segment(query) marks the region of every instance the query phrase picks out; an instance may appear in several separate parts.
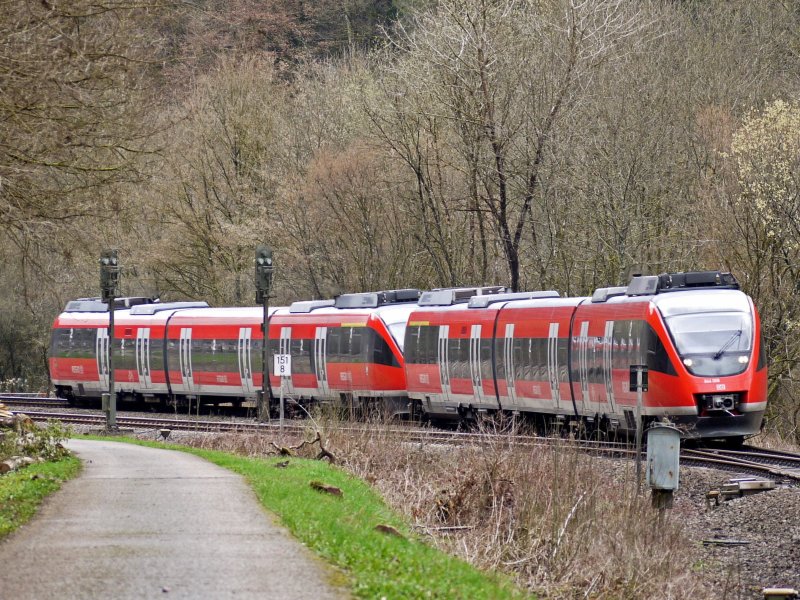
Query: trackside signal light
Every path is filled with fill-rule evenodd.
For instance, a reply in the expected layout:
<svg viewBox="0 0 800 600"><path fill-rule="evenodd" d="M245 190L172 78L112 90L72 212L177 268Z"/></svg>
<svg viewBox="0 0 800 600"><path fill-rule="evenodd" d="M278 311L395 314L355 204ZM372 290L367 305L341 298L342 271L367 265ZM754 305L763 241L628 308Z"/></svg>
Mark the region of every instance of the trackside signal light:
<svg viewBox="0 0 800 600"><path fill-rule="evenodd" d="M259 245L256 250L255 261L255 273L256 303L263 304L265 299L269 297L274 268L272 254L272 249L264 245Z"/></svg>

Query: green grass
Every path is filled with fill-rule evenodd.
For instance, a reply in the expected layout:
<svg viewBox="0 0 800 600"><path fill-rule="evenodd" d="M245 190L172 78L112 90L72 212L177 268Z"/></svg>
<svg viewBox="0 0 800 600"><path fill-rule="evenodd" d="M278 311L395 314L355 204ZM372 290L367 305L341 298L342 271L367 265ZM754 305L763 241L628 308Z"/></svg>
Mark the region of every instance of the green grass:
<svg viewBox="0 0 800 600"><path fill-rule="evenodd" d="M518 598L526 596L501 575L483 573L463 561L439 551L420 540L407 526L400 517L392 512L368 485L337 468L320 461L291 458L287 468L277 468L275 464L288 460L284 458L250 459L220 452L131 440L126 441L189 452L242 475L250 484L264 507L276 514L293 535L330 563L342 569L354 594L366 598ZM340 498L310 488L310 481L317 481L340 488L343 493ZM403 533L402 538L375 531L377 524L390 525Z"/></svg>
<svg viewBox="0 0 800 600"><path fill-rule="evenodd" d="M0 539L12 532L32 518L44 498L58 490L63 482L77 475L81 467L79 459L72 457L68 457L55 462L50 462L32 465L18 471L12 472L0 477Z"/></svg>

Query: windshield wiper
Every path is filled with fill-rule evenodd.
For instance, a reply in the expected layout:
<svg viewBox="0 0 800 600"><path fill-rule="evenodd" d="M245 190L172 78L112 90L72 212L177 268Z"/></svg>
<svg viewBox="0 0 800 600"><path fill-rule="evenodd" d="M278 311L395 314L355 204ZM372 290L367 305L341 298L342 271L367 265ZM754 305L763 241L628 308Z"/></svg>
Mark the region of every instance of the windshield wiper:
<svg viewBox="0 0 800 600"><path fill-rule="evenodd" d="M719 359L724 353L734 342L738 338L742 335L742 329L739 329L730 337L714 355L713 358L715 360Z"/></svg>

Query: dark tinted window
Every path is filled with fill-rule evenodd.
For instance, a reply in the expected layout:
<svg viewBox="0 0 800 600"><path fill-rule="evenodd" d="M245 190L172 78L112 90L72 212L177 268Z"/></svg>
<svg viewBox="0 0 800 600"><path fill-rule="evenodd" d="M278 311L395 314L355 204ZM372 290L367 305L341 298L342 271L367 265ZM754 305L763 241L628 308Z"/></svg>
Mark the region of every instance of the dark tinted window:
<svg viewBox="0 0 800 600"><path fill-rule="evenodd" d="M479 345L480 351L481 376L482 380L494 380L494 374L492 362L492 347L493 338L482 338Z"/></svg>
<svg viewBox="0 0 800 600"><path fill-rule="evenodd" d="M621 320L614 322L612 344L612 368L626 370L632 365L645 364L649 370L673 375L677 374L674 366L670 360L663 341L657 334L650 324L642 320Z"/></svg>
<svg viewBox="0 0 800 600"><path fill-rule="evenodd" d="M238 340L222 339L191 339L192 371L228 373L239 373Z"/></svg>
<svg viewBox="0 0 800 600"><path fill-rule="evenodd" d="M292 373L303 374L309 374L314 372L313 365L313 349L314 339L293 339L290 344L291 366Z"/></svg>
<svg viewBox="0 0 800 600"><path fill-rule="evenodd" d="M86 358L96 358L96 349L97 329L93 328L58 328L53 330L51 337L51 356L55 357Z"/></svg>
<svg viewBox="0 0 800 600"><path fill-rule="evenodd" d="M406 362L413 364L434 364L438 362L438 352L439 326L411 326L407 327L404 346L405 358Z"/></svg>
<svg viewBox="0 0 800 600"><path fill-rule="evenodd" d="M335 327L328 329L327 338L327 358L329 362L352 363L365 363L371 355L372 342L371 337L375 331L364 327Z"/></svg>
<svg viewBox="0 0 800 600"><path fill-rule="evenodd" d="M400 366L399 362L388 343L373 330L369 330L372 335L371 336L373 362L376 364L396 367Z"/></svg>
<svg viewBox="0 0 800 600"><path fill-rule="evenodd" d="M137 371L136 356L136 338L127 337L129 338L116 338L112 347L114 356L114 369Z"/></svg>
<svg viewBox="0 0 800 600"><path fill-rule="evenodd" d="M448 339L448 359L450 367L450 378L468 379L471 377L469 365L469 353L470 339Z"/></svg>

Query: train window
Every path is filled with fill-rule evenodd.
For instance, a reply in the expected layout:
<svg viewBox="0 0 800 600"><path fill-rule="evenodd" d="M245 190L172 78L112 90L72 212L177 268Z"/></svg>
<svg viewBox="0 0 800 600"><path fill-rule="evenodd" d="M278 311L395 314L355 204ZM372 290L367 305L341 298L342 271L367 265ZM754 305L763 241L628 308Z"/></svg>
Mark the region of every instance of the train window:
<svg viewBox="0 0 800 600"><path fill-rule="evenodd" d="M448 347L448 356L450 368L450 378L470 379L469 353L470 339L454 338L449 340Z"/></svg>
<svg viewBox="0 0 800 600"><path fill-rule="evenodd" d="M68 328L59 328L53 330L51 341L51 356L56 357L70 357L70 339L73 330Z"/></svg>
<svg viewBox="0 0 800 600"><path fill-rule="evenodd" d="M438 350L439 326L409 326L406 333L405 352L406 361L410 364L436 364L438 361Z"/></svg>
<svg viewBox="0 0 800 600"><path fill-rule="evenodd" d="M164 347L161 339L151 339L149 344L150 360L150 370L162 371L164 362Z"/></svg>
<svg viewBox="0 0 800 600"><path fill-rule="evenodd" d="M330 362L342 362L341 355L342 338L343 336L341 328L328 328L327 335L327 360Z"/></svg>
<svg viewBox="0 0 800 600"><path fill-rule="evenodd" d="M752 350L753 336L753 321L749 312L730 311L728 312L711 312L695 314L684 314L668 317L666 321L679 354L689 372L698 376L727 376L741 373L747 368Z"/></svg>
<svg viewBox="0 0 800 600"><path fill-rule="evenodd" d="M568 352L569 338L559 338L557 342L557 352L559 372L559 382L568 382Z"/></svg>
<svg viewBox="0 0 800 600"><path fill-rule="evenodd" d="M349 354L351 362L365 362L365 358L362 354L362 333L363 329L359 328L354 328L346 328L350 330L350 349Z"/></svg>
<svg viewBox="0 0 800 600"><path fill-rule="evenodd" d="M493 338L481 338L479 346L480 354L481 376L482 380L490 380L494 378L494 374L492 360L492 352Z"/></svg>
<svg viewBox="0 0 800 600"><path fill-rule="evenodd" d="M253 373L263 373L263 339L251 339L251 369ZM277 349L277 340L269 340L267 349L268 351L268 364L274 364L274 360L272 357Z"/></svg>
<svg viewBox="0 0 800 600"><path fill-rule="evenodd" d="M421 327L417 326L412 326L406 328L404 343L404 350L406 362L412 364L419 364L420 344L420 339Z"/></svg>
<svg viewBox="0 0 800 600"><path fill-rule="evenodd" d="M221 372L226 370L221 354L222 353L213 339L192 338L191 343L191 358L192 370L200 372Z"/></svg>
<svg viewBox="0 0 800 600"><path fill-rule="evenodd" d="M523 348L523 339L519 338L515 338L512 343L512 350L514 371L513 376L515 380L520 380L524 379L522 366L524 353Z"/></svg>
<svg viewBox="0 0 800 600"><path fill-rule="evenodd" d="M91 359L96 357L96 339L97 329L93 328L58 328L53 331L51 342L51 356L58 357L84 358Z"/></svg>
<svg viewBox="0 0 800 600"><path fill-rule="evenodd" d="M496 338L494 350L495 361L496 379L506 379L505 348L506 338Z"/></svg>
<svg viewBox="0 0 800 600"><path fill-rule="evenodd" d="M120 338L116 338L112 346L114 358L114 369L136 371L137 367L135 352L135 340Z"/></svg>
<svg viewBox="0 0 800 600"><path fill-rule="evenodd" d="M645 335L647 343L646 362L649 370L663 373L671 375L677 375L676 370L669 357L663 342L650 324L646 324Z"/></svg>
<svg viewBox="0 0 800 600"><path fill-rule="evenodd" d="M290 343L290 352L292 359L292 374L308 374L313 373L313 340L305 339L293 339Z"/></svg>
<svg viewBox="0 0 800 600"><path fill-rule="evenodd" d="M535 338L536 352L535 354L537 367L536 370L536 379L539 381L547 381L549 376L548 373L548 352L549 338Z"/></svg>
<svg viewBox="0 0 800 600"><path fill-rule="evenodd" d="M397 367L400 366L398 361L392 350L387 342L373 330L369 330L370 335L370 341L372 360L375 364Z"/></svg>

